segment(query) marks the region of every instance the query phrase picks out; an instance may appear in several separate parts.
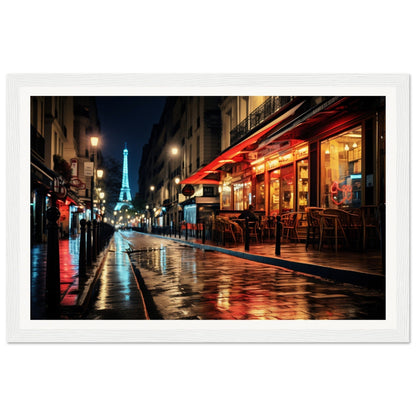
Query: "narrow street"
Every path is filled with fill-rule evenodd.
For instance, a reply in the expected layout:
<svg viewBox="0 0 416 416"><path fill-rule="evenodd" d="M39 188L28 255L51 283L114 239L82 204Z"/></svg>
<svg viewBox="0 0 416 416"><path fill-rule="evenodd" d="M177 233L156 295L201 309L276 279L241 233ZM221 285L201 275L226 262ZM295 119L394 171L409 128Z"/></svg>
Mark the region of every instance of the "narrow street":
<svg viewBox="0 0 416 416"><path fill-rule="evenodd" d="M110 244L105 262L99 279L97 284L96 293L93 304L85 319L121 319L125 320L132 319L146 319L146 315L143 304L140 291L138 288L134 273L133 273L127 253L130 247L128 241L121 236L120 233L116 233Z"/></svg>
<svg viewBox="0 0 416 416"><path fill-rule="evenodd" d="M346 284L340 284L284 269L237 258L213 251L196 249L170 240L142 234L132 231L120 231L115 234L113 244L100 279L98 295L87 319L124 319L128 316L137 320L141 312L131 313L140 303L140 297L126 252L128 252L135 273L141 285L151 319L219 319L223 320L278 319L288 320L299 319L384 319L385 315L383 292Z"/></svg>

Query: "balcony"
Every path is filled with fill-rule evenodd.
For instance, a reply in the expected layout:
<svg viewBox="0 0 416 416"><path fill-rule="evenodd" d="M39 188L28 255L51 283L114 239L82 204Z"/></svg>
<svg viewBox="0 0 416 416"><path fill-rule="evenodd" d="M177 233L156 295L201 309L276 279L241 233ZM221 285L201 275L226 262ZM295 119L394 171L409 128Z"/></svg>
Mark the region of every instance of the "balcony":
<svg viewBox="0 0 416 416"><path fill-rule="evenodd" d="M259 106L252 112L234 128L230 131L230 144L233 145L240 141L240 139L244 136L251 130L258 126L270 116L281 108L291 100L291 97L278 97L272 96Z"/></svg>

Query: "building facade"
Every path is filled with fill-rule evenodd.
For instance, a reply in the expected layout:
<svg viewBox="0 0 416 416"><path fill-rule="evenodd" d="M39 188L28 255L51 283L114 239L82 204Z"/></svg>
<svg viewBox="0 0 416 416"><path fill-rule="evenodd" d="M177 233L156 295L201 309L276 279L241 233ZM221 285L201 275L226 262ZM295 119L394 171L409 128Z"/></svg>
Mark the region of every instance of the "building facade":
<svg viewBox="0 0 416 416"><path fill-rule="evenodd" d="M213 182L209 180L196 184L187 195L183 194L182 181L210 162L220 151L220 137L221 125L219 104L222 98L216 97L168 97L159 123L153 127L150 139L143 149L141 165L139 171L139 192L147 208L147 222L159 227L177 225L183 221L195 225L198 219L219 208L219 198L217 180Z"/></svg>
<svg viewBox="0 0 416 416"><path fill-rule="evenodd" d="M338 208L354 208L385 203L385 97L227 97L220 103L222 124L221 153L206 165L184 180L184 184L199 184L216 174L219 178L221 211L240 211L252 204L259 214L268 216L297 211L302 212L307 207Z"/></svg>
<svg viewBox="0 0 416 416"><path fill-rule="evenodd" d="M80 216L85 216L86 201L90 187L83 175L83 159L88 160L88 155L84 156L89 137L87 138L88 130L83 127L77 110L79 103L77 97L32 97L31 98L31 225L31 244L46 242L47 230L46 212L51 202L51 192L58 194L57 205L60 212L59 223L62 237L78 233ZM96 119L92 121L89 119L88 126L95 125L95 130L100 129Z"/></svg>

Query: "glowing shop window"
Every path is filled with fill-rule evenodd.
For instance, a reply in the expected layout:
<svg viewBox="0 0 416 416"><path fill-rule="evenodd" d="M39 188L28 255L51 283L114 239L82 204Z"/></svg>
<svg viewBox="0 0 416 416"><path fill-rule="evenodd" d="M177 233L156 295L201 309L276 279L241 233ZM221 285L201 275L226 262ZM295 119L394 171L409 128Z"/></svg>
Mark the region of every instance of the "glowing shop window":
<svg viewBox="0 0 416 416"><path fill-rule="evenodd" d="M361 207L361 184L362 174L361 170L362 138L361 126L332 138L321 142L321 206L327 208L336 208Z"/></svg>

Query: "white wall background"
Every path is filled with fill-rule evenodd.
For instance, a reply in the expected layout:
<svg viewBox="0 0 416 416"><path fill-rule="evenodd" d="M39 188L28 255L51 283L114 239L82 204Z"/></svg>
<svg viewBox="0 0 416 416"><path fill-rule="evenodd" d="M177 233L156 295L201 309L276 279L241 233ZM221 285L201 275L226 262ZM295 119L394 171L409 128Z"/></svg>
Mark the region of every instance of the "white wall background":
<svg viewBox="0 0 416 416"><path fill-rule="evenodd" d="M154 72L389 73L416 73L414 46L415 33L414 15L407 0L337 2L327 0L284 2L262 0L231 2L212 0L208 2L159 0L155 2L113 1L89 2L77 0L62 4L53 0L2 2L0 8L1 70L1 96L5 98L5 77L7 73ZM414 385L416 353L414 344L396 345L371 344L299 345L123 345L110 344L10 345L5 342L5 307L2 311L1 377L2 383L0 407L5 415L124 415L128 414L177 415L272 415L415 415ZM5 185L5 147L0 149L3 181ZM1 99L0 124L5 127L5 99ZM1 258L5 270L5 243L7 235L2 237ZM6 203L2 196L0 216L4 225ZM7 208L12 207L13 201L7 201ZM2 300L6 297L3 283ZM414 161L414 146L411 150Z"/></svg>

